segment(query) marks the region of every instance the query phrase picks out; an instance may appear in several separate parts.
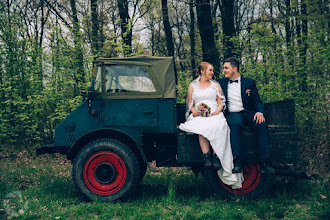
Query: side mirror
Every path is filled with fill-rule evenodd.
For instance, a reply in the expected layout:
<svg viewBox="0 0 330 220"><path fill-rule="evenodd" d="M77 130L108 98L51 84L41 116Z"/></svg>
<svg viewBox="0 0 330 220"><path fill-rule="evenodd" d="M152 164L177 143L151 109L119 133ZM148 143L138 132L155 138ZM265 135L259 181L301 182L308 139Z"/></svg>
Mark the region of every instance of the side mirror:
<svg viewBox="0 0 330 220"><path fill-rule="evenodd" d="M88 92L87 96L88 100L93 100L95 95L95 90L94 92L95 88L94 90L95 79L93 78L92 77L91 85L92 86L88 87Z"/></svg>
<svg viewBox="0 0 330 220"><path fill-rule="evenodd" d="M89 113L93 116L97 115L96 114L96 112L97 111L93 110L92 106L92 102L95 96L95 90L94 92L95 88L94 90L95 86L94 88L95 81L93 77L92 79L90 88L89 86L88 89L88 94L87 92L88 103Z"/></svg>

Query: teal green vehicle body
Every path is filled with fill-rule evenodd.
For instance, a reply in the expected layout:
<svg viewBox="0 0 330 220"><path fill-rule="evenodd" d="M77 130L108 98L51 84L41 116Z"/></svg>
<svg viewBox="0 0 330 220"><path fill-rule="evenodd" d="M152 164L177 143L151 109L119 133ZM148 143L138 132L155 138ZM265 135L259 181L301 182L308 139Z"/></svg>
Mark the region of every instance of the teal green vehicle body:
<svg viewBox="0 0 330 220"><path fill-rule="evenodd" d="M59 152L66 155L68 159L72 160L83 146L94 140L102 138L115 138L128 145L134 150L145 163L156 160L157 164L164 166L176 166L196 164L202 163L200 147L196 138L188 134L180 133L177 125L184 121L185 105L176 103L176 78L173 57L166 57L136 56L138 57L114 58L100 58L95 62L92 83L87 99L76 109L65 118L55 129L55 139L53 145L39 150L39 154L46 152ZM265 113L269 126L273 156L273 161L290 166L296 162L297 152L294 125L294 100L283 101L265 104ZM245 132L243 136L244 140L244 150L243 157L245 161L256 161L256 138L254 133ZM132 83L127 84L134 77L143 79L147 88L142 91ZM123 81L119 82L122 76ZM128 85L120 85L125 83Z"/></svg>
<svg viewBox="0 0 330 220"><path fill-rule="evenodd" d="M92 85L88 100L86 100L56 127L54 145L52 146L53 152L59 152L67 155L68 159L73 160L75 156L83 146L95 139L110 137L118 139L126 143L135 150L144 161L152 161L155 154L150 152L153 148L152 141L145 141L143 137L152 137L148 134L155 136L158 134L168 134L169 137L178 134L177 123L177 114L176 93L175 89L176 81L173 58L168 57L164 58L156 57L139 56L141 57L117 58L113 59L103 58L98 59L95 63ZM113 83L114 88L107 88L108 79L107 74L113 70L126 70L127 72L114 73L109 78L124 77L134 77L134 74L140 76L131 70L140 71L152 86L151 91L138 91L128 88L123 89Z"/></svg>
<svg viewBox="0 0 330 220"><path fill-rule="evenodd" d="M217 175L217 171L203 168L202 153L199 144L198 135L180 132L178 125L185 121L186 104L178 104L176 97L176 77L173 57L166 57L137 56L122 58L100 58L96 60L91 84L86 100L56 126L54 144L37 149L37 155L45 153L60 153L66 155L68 159L73 161L73 179L79 191L90 200L113 201L127 197L134 192L136 187L142 179L145 173L149 162L155 161L157 167L166 167L185 166L190 167L195 174L202 172L210 187L216 192L227 198L238 196L256 197L266 191L270 187L271 176L261 174L257 160L257 141L256 134L248 129L243 131L242 159L244 167L244 182L242 188L234 190L220 181ZM297 152L296 135L294 123L295 113L295 105L293 100L286 100L278 102L266 103L264 115L268 123L273 164L277 175L301 177L307 178L305 173L291 169L297 160Z"/></svg>
<svg viewBox="0 0 330 220"><path fill-rule="evenodd" d="M75 152L76 154L82 145L86 142L85 137L90 141L94 139L92 136L100 138L100 134L96 135L100 131L104 137L112 136L117 137L124 138L137 147L141 147L143 135L147 134L164 133L178 133L176 122L176 99L126 99L122 100L118 99L93 100L93 111L95 111L95 115L89 113L88 101L85 101L55 128L55 138L54 145L68 148L68 158L73 160Z"/></svg>

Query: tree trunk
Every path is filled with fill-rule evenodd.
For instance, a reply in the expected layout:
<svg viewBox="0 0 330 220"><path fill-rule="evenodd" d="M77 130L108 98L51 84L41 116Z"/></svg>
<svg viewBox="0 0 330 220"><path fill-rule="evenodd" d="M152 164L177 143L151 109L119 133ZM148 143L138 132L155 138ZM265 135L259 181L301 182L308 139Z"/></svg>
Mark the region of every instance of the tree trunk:
<svg viewBox="0 0 330 220"><path fill-rule="evenodd" d="M92 31L92 51L93 55L95 55L97 54L99 50L98 33L98 16L97 12L98 4L98 0L91 0L91 13Z"/></svg>
<svg viewBox="0 0 330 220"><path fill-rule="evenodd" d="M273 12L273 7L274 9L273 4L273 0L270 0L270 7L269 5L270 13L270 17L271 27L272 33L276 35L276 30L274 25Z"/></svg>
<svg viewBox="0 0 330 220"><path fill-rule="evenodd" d="M104 30L103 32L104 28L103 29L104 25L104 16L102 13L99 19L99 46L100 50L102 50L104 46L105 39Z"/></svg>
<svg viewBox="0 0 330 220"><path fill-rule="evenodd" d="M191 58L191 68L193 71L193 77L195 73L196 64L195 57L195 17L193 5L194 4L194 0L190 0L189 6L190 12L190 30L189 34L190 40Z"/></svg>
<svg viewBox="0 0 330 220"><path fill-rule="evenodd" d="M292 36L291 23L291 19L294 20L290 17L292 16L291 9L291 0L285 0L285 28L286 40L287 58L290 69L293 65L293 53L292 48L293 50L292 43Z"/></svg>
<svg viewBox="0 0 330 220"><path fill-rule="evenodd" d="M302 61L302 66L305 67L307 66L306 60L307 52L307 38L308 34L307 13L307 9L306 0L302 0L301 3L301 15L302 19L301 28L302 33L301 36L301 42L300 49L301 47L300 54ZM301 79L300 89L301 91L306 92L308 91L307 86L307 72L306 68L301 68L300 73L300 81Z"/></svg>
<svg viewBox="0 0 330 220"><path fill-rule="evenodd" d="M167 0L162 0L162 8L163 22L166 39L167 47L168 56L174 56L174 46L172 34L171 27L169 21L168 11L167 4Z"/></svg>
<svg viewBox="0 0 330 220"><path fill-rule="evenodd" d="M296 28L296 32L297 44L298 46L301 45L301 22L300 18L301 16L299 6L296 6L295 11L296 9L295 17L296 15L296 20L295 18L296 23L295 24Z"/></svg>
<svg viewBox="0 0 330 220"><path fill-rule="evenodd" d="M214 35L214 31L212 23L211 13L210 2L209 0L196 0L196 5L197 15L198 25L202 43L203 59L205 61L212 63L216 71L219 71L220 67L220 64L219 53L216 47Z"/></svg>
<svg viewBox="0 0 330 220"><path fill-rule="evenodd" d="M77 15L76 4L75 0L70 0L71 7L72 11L73 25L73 33L75 48L75 55L74 53L75 59L75 64L76 74L74 78L75 78L76 84L75 96L79 94L83 88L79 84L85 83L84 62L84 58L82 49L82 45L80 33L80 27L78 17Z"/></svg>
<svg viewBox="0 0 330 220"><path fill-rule="evenodd" d="M272 46L273 51L276 51L277 49L277 38L276 34L277 34L274 23L273 8L274 10L273 0L270 0L269 11L270 9L270 18L271 28L273 36L273 42L274 44ZM278 63L279 58L277 53L274 53L274 63ZM264 77L266 78L266 79L270 77L268 75ZM267 85L268 84L268 80L266 80ZM276 72L275 75L276 77Z"/></svg>
<svg viewBox="0 0 330 220"><path fill-rule="evenodd" d="M231 40L235 33L234 18L234 1L230 0L222 0L222 4L220 8L221 9L221 13L223 32L223 36L224 34L223 41L223 45L225 49L224 56L225 59L232 56L236 56L238 55L235 47L232 41Z"/></svg>
<svg viewBox="0 0 330 220"><path fill-rule="evenodd" d="M291 0L285 0L286 11L285 20L285 25L286 39L286 43L287 49L290 49L291 45L291 29L290 25L291 13Z"/></svg>
<svg viewBox="0 0 330 220"><path fill-rule="evenodd" d="M123 40L124 52L124 56L128 56L128 55L132 54L132 48L131 50L132 44L132 29L130 21L129 13L128 4L127 0L117 0L118 7L119 11L119 15L121 20L121 35Z"/></svg>

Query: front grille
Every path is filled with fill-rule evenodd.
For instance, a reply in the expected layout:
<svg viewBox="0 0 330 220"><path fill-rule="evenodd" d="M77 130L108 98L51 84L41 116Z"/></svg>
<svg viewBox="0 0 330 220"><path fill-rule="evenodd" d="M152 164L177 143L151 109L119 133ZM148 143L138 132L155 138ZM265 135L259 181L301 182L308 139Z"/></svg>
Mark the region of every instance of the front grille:
<svg viewBox="0 0 330 220"><path fill-rule="evenodd" d="M67 137L67 143L73 143L73 142L75 139L76 133L72 132L73 133L69 133Z"/></svg>

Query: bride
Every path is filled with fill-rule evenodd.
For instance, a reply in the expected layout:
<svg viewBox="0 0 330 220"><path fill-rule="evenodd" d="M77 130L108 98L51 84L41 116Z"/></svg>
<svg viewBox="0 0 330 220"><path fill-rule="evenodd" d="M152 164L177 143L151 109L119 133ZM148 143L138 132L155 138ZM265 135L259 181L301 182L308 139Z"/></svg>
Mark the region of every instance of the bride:
<svg viewBox="0 0 330 220"><path fill-rule="evenodd" d="M222 182L235 188L241 188L243 180L243 173L232 174L233 164L233 159L230 142L230 131L226 120L222 111L225 107L225 98L223 95L220 85L212 79L214 75L214 68L209 62L201 62L196 72L198 78L192 81L188 87L187 102L187 113L191 112L185 123L180 124L179 128L184 131L198 134L200 146L203 153L204 168L208 168L213 167L218 170L217 173ZM211 154L211 146L213 150Z"/></svg>

